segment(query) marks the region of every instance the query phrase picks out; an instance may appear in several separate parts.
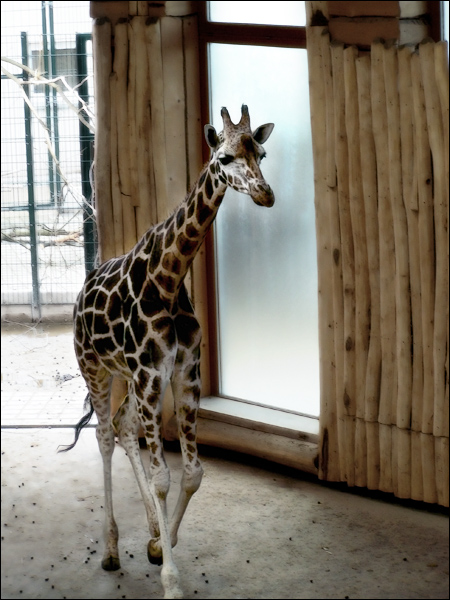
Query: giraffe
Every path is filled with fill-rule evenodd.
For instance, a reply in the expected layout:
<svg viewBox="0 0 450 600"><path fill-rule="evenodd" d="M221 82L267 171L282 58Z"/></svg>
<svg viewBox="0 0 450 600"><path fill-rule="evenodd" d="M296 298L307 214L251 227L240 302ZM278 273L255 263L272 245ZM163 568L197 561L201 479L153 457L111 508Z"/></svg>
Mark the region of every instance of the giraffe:
<svg viewBox="0 0 450 600"><path fill-rule="evenodd" d="M210 149L210 157L192 190L171 216L161 223L151 227L128 254L106 261L88 275L74 307L74 343L77 360L88 389L86 400L89 411L75 427L75 441L60 452L74 448L81 430L95 411L98 421L96 433L104 469L106 538L102 566L106 570L119 570L118 529L113 515L111 462L116 435L128 455L145 505L150 534L147 550L149 562L162 565L161 580L166 598L183 598L178 571L173 559L172 548L177 542L178 529L190 499L200 486L203 473L196 446L196 423L201 389L200 374L200 348L201 332L184 284L184 278L216 215L228 186L249 195L256 204L268 207L274 205L274 194L264 179L259 166L265 152L262 145L270 135L275 125L268 123L251 132L248 106L242 105L240 123L233 124L226 108L222 108L223 130L219 135L211 124L203 129ZM172 384L183 466L183 473L178 500L169 525L166 504L171 477L164 458L161 436L161 404L168 383ZM112 420L110 414L110 389L113 376L128 381L128 393ZM137 434L142 425L150 455L150 473L148 478L142 462Z"/></svg>

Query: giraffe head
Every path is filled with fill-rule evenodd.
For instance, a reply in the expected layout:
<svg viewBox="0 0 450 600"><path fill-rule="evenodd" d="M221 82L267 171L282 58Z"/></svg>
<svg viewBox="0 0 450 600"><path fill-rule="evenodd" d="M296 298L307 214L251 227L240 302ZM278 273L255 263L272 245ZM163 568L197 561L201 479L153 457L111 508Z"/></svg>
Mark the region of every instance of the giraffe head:
<svg viewBox="0 0 450 600"><path fill-rule="evenodd" d="M270 207L274 204L275 198L272 190L263 177L259 166L266 153L262 145L269 137L274 127L273 123L264 124L252 132L250 125L250 119L247 105L243 105L241 110L242 114L238 124L233 123L226 108L222 108L221 113L223 120L223 131L218 134L212 125L205 125L205 134L206 140L212 151L210 162L214 163L216 171L223 181L237 191L250 195L255 203L262 206Z"/></svg>

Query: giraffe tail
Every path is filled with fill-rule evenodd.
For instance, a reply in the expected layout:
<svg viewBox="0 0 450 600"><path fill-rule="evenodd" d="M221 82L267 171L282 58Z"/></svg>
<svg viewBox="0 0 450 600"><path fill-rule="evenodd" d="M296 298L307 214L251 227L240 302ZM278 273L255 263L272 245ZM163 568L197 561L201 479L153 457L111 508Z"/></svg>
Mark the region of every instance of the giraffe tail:
<svg viewBox="0 0 450 600"><path fill-rule="evenodd" d="M85 408L89 408L89 412L83 416L80 420L75 426L75 438L73 443L69 445L65 446L58 450L58 452L66 452L72 449L76 444L78 440L81 431L89 422L94 412L94 408L91 401L89 393L87 394L84 405Z"/></svg>

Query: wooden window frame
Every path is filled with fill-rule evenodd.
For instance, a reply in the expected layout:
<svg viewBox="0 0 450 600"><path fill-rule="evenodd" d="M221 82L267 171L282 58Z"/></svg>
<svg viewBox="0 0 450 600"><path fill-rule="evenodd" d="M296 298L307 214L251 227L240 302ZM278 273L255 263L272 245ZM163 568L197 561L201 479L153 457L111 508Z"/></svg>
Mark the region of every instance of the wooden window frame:
<svg viewBox="0 0 450 600"><path fill-rule="evenodd" d="M208 43L216 43L293 48L306 49L306 26L256 25L252 24L215 22L208 20L208 2L199 2L199 47L202 123L211 123L211 117L209 107L209 79L208 56ZM214 232L212 227L205 240L206 252L206 286L208 302L207 310L209 338L207 342L209 354L210 374L210 394L219 396L219 385L217 336L218 332L216 308L215 269ZM210 149L203 138L202 154L204 162L209 161ZM274 11L276 6L274 2Z"/></svg>
<svg viewBox="0 0 450 600"><path fill-rule="evenodd" d="M232 399L219 395L219 375L215 272L214 232L212 227L205 240L204 266L206 262L206 271L199 268L194 273L194 300L201 298L200 305L196 309L202 323L203 333L202 356L207 355L202 361L203 396L200 403L198 434L198 443L219 446L228 450L242 452L316 474L317 470L318 435L318 418L308 417L242 400ZM200 2L198 14L199 21L199 53L202 123L211 123L209 103L208 43L216 43L280 47L306 49L306 27L260 25L213 22L207 19L207 2ZM203 138L203 162L209 161L210 150Z"/></svg>

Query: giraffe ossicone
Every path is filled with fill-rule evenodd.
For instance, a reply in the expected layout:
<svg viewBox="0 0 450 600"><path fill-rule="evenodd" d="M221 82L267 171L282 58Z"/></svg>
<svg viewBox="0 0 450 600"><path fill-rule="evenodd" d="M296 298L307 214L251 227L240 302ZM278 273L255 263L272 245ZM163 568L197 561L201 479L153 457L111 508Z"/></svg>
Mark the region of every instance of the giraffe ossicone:
<svg viewBox="0 0 450 600"><path fill-rule="evenodd" d="M106 536L102 566L106 571L119 569L118 530L113 513L111 460L117 435L131 462L147 513L150 536L147 550L150 563L162 564L161 577L165 598L183 598L179 574L173 559L172 548L177 542L178 530L191 496L199 489L203 473L196 445L197 417L201 390L200 371L200 328L184 285L184 278L216 215L228 187L249 195L257 205L269 207L274 204L274 194L262 175L259 164L265 155L263 145L275 127L270 122L251 132L248 108L243 104L239 124L233 124L226 108L222 108L223 131L218 134L212 125L205 125L205 136L212 153L192 190L169 218L148 230L129 253L106 261L88 275L74 307L74 341L77 360L88 389L89 411L75 427L75 441L61 451L73 449L81 431L95 411L98 421L96 433L104 469ZM183 473L178 500L172 518L168 519L166 501L170 483L170 475L164 457L161 435L161 410L164 394L169 381L172 385L183 465ZM114 417L110 417L110 389L113 376L128 381L128 393ZM143 467L137 435L142 426L150 453L150 477Z"/></svg>

